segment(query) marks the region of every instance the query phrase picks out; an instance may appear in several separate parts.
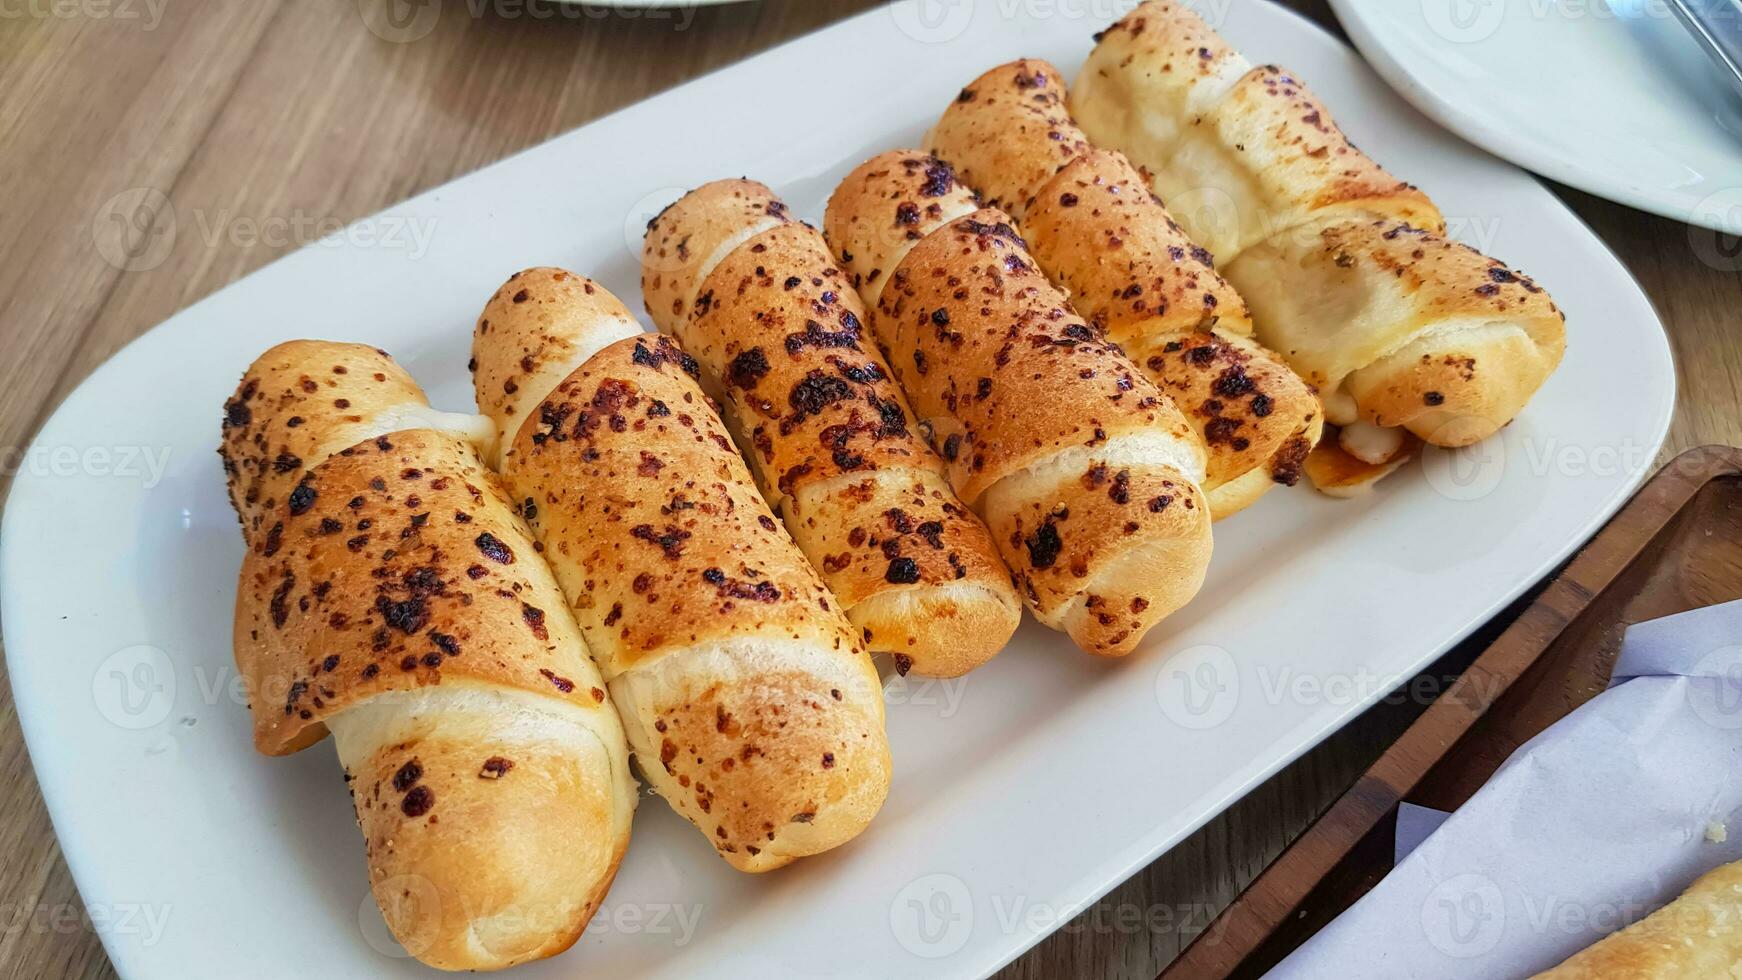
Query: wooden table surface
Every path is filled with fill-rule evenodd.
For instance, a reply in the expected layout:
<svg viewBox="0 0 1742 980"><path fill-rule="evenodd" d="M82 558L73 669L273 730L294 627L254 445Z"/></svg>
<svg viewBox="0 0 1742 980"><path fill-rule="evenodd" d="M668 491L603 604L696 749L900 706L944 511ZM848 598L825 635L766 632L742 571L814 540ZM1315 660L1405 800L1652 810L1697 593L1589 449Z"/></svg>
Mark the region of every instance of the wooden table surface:
<svg viewBox="0 0 1742 980"><path fill-rule="evenodd" d="M166 317L310 239L315 221L351 221L678 83L869 7L877 0L777 0L653 13L592 10L567 15L519 0L399 0L402 20L384 20L362 0L36 0L0 4L0 457L10 467L55 406L104 358ZM1151 978L1393 738L1421 706L1406 701L1377 707L1013 964L1005 976ZM1678 410L1665 454L1704 443L1742 444L1742 333L1728 324L1742 305L1742 249L1736 241L1556 187L1622 258L1658 304L1675 347L1680 378ZM30 977L112 976L96 934L87 925L33 778L8 688L0 688L0 973ZM222 228L162 237L167 206ZM1321 23L1336 27L1322 0L1285 0Z"/></svg>

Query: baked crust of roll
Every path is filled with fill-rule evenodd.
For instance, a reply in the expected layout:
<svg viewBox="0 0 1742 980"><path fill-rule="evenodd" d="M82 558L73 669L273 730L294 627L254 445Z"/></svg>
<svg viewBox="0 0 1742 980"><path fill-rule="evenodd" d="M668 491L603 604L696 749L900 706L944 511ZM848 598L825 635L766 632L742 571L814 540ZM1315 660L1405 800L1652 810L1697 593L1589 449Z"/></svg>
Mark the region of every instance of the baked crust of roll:
<svg viewBox="0 0 1742 980"><path fill-rule="evenodd" d="M1149 187L1147 180L1118 152L1092 147L1065 108L1061 73L1045 61L1024 59L994 68L973 81L947 109L930 138L930 150L949 161L986 197L1023 195L1022 227L1037 261L1086 319L1124 348L1178 404L1208 447L1208 469L1203 486L1216 519L1226 518L1255 502L1274 484L1291 485L1298 480L1301 463L1323 430L1322 412L1315 392L1275 356L1249 339L1252 322L1240 295L1215 271L1212 256L1188 238Z"/></svg>
<svg viewBox="0 0 1742 980"><path fill-rule="evenodd" d="M609 886L627 843L636 796L621 724L547 566L472 443L450 432L414 428L374 434L306 468L249 542L238 586L234 639L237 664L248 688L257 748L268 754L293 753L333 731L366 843L372 888L395 937L419 960L442 969L492 970L555 954L576 942ZM380 352L351 345L303 341L276 347L251 369L225 414L230 430L252 425L321 443L406 419L432 416L420 390ZM368 417L332 402L343 381L305 393L302 379L356 374L361 367L374 385L395 388L400 398L353 399ZM289 398L260 378L291 379Z"/></svg>
<svg viewBox="0 0 1742 980"><path fill-rule="evenodd" d="M719 195L699 200L688 194L649 221L642 256L642 286L645 305L659 330L669 333L690 316L706 275L735 248L761 232L793 221L782 202L764 184L745 179L716 182L712 187Z"/></svg>
<svg viewBox="0 0 1742 980"><path fill-rule="evenodd" d="M893 150L872 158L853 170L835 189L826 208L824 234L837 259L868 307L875 308L888 279L909 251L927 235L954 220L974 213L981 206L972 192L960 182L948 164L917 150Z"/></svg>
<svg viewBox="0 0 1742 980"><path fill-rule="evenodd" d="M491 338L489 343L475 344L471 365L480 413L502 421L498 444L505 450L527 416L546 394L607 343L643 333L641 325L619 299L590 279L559 268L543 267L516 272L491 299L474 329L477 335Z"/></svg>
<svg viewBox="0 0 1742 980"><path fill-rule="evenodd" d="M569 719L543 711L544 696L487 687L458 688L451 684L385 695L348 712L333 725L367 852L372 893L394 935L419 961L448 970L493 970L555 955L576 943L606 894L626 849L637 790L624 749L607 747ZM600 784L600 772L613 773L611 784Z"/></svg>
<svg viewBox="0 0 1742 980"><path fill-rule="evenodd" d="M613 678L692 645L724 642L738 636L806 637L856 663L854 635L841 620L836 603L776 522L693 374L695 362L668 337L647 334L608 345L548 395L518 433L506 460L512 486L537 488L526 511L560 576L606 675Z"/></svg>
<svg viewBox="0 0 1742 980"><path fill-rule="evenodd" d="M1552 969L1536 975L1532 980L1685 980L1733 976L1742 958L1742 862L1716 868L1695 881L1678 899L1636 923L1609 936Z"/></svg>
<svg viewBox="0 0 1742 980"><path fill-rule="evenodd" d="M699 828L727 862L744 871L765 871L838 845L859 833L881 805L891 776L878 677L851 624L772 515L699 383L697 362L667 336L643 334L607 342L529 409L504 457L504 473L601 665L643 774L676 810ZM530 292L522 304L500 307L489 331L475 332L475 347L512 343L529 329L513 322L517 315L578 300L568 281L529 273L502 288ZM614 332L610 313L594 318L564 312L552 317L575 350L592 349Z"/></svg>
<svg viewBox="0 0 1742 980"><path fill-rule="evenodd" d="M1406 429L1429 443L1457 448L1486 438L1513 419L1558 365L1565 349L1564 317L1540 288L1519 273L1445 238L1443 218L1421 191L1392 177L1349 143L1324 106L1295 76L1277 66L1250 67L1191 10L1168 0L1148 0L1102 35L1071 92L1069 104L1090 138L1123 150L1147 172L1188 233L1215 251L1219 269L1250 304L1258 337L1329 398L1352 397L1362 420Z"/></svg>
<svg viewBox="0 0 1742 980"><path fill-rule="evenodd" d="M1019 623L1021 605L984 524L954 497L941 461L916 431L906 400L869 335L865 308L816 230L796 222L769 229L743 242L707 274L693 313L675 329L730 406L727 418L748 455L763 492L873 650L891 652L899 672L953 677L985 662L1002 649ZM683 221L729 211L741 181L723 181L698 188L667 216L671 234L684 236Z"/></svg>
<svg viewBox="0 0 1742 980"><path fill-rule="evenodd" d="M1192 239L1204 245L1225 265L1249 247L1308 221L1363 215L1390 217L1438 233L1445 229L1438 211L1422 191L1391 175L1349 142L1325 107L1293 74L1275 65L1252 67L1189 9L1171 0L1149 0L1101 34L1072 91L1068 105L1080 125L1096 143L1122 150L1153 176L1155 188Z"/></svg>
<svg viewBox="0 0 1742 980"><path fill-rule="evenodd" d="M1073 313L1039 270L1003 212L985 208L931 233L910 250L884 289L875 316L876 331L917 411L928 421L957 491L985 517L1030 606L1043 623L1067 631L1084 650L1109 657L1129 653L1153 625L1196 595L1210 554L1209 513L1197 484L1205 466L1202 446L1178 410L1135 366Z"/></svg>
<svg viewBox="0 0 1742 980"><path fill-rule="evenodd" d="M488 427L477 417L437 412L429 407L418 385L384 352L366 345L299 340L276 345L257 358L225 407L220 453L226 473L230 497L249 542L270 532L277 513L310 469L342 449L382 433L429 426L454 432L488 447Z"/></svg>
<svg viewBox="0 0 1742 980"><path fill-rule="evenodd" d="M239 661L252 698L257 748L270 755L289 754L325 737L325 720L379 694L459 681L538 692L592 710L606 694L566 616L550 617L550 611L565 604L510 504L468 444L428 429L383 435L341 452L309 472L284 508L283 530L256 541L244 559L235 624Z"/></svg>
<svg viewBox="0 0 1742 980"><path fill-rule="evenodd" d="M1020 223L1025 222L1031 202L1066 164L1088 152L1091 145L1065 109L1065 86L1057 70L1043 60L1023 59L995 68L966 85L926 138L927 149L954 167L959 180L979 193L984 206L1001 210Z"/></svg>
<svg viewBox="0 0 1742 980"><path fill-rule="evenodd" d="M1263 326L1263 335L1311 382L1328 391L1346 386L1363 418L1379 425L1404 427L1431 444L1462 447L1488 437L1511 420L1557 367L1565 349L1565 316L1546 292L1528 277L1467 246L1403 224L1378 220L1340 222L1282 237L1249 252L1226 271L1240 285Z"/></svg>

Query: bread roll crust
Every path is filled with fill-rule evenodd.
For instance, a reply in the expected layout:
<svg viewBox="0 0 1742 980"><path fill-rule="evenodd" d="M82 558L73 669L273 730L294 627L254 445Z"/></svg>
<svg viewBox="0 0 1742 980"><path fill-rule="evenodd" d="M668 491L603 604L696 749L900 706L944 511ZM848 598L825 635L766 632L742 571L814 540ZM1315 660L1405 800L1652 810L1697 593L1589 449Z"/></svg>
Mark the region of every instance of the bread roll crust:
<svg viewBox="0 0 1742 980"><path fill-rule="evenodd" d="M1293 74L1275 65L1252 67L1191 10L1170 0L1148 0L1101 34L1069 97L1070 110L1093 141L1125 151L1153 177L1155 188L1192 239L1206 246L1224 266L1246 249L1307 221L1362 215L1384 216L1442 233L1444 221L1425 193L1391 175L1350 143L1325 107Z"/></svg>
<svg viewBox="0 0 1742 980"><path fill-rule="evenodd" d="M1251 65L1195 12L1180 2L1168 1L1142 3L1121 20L1095 35L1096 44L1068 93L1067 103L1075 121L1103 145L1119 147L1140 165L1151 166L1167 161L1198 113L1212 106Z"/></svg>
<svg viewBox="0 0 1742 980"><path fill-rule="evenodd" d="M501 420L500 445L505 449L540 400L606 343L643 333L641 325L619 299L593 281L560 268L542 267L516 272L490 300L475 327L476 335L492 338L489 343L475 345L471 364L480 412Z"/></svg>
<svg viewBox="0 0 1742 980"><path fill-rule="evenodd" d="M1140 173L1119 152L1091 148L1059 171L1032 204L1023 227L1036 256L1078 303L1084 316L1120 341L1213 330L1249 337L1254 327L1245 300L1215 269L1212 254L1190 240L1162 206Z"/></svg>
<svg viewBox="0 0 1742 980"><path fill-rule="evenodd" d="M337 440L375 433L295 472L296 481L251 537L239 580L234 633L236 661L249 691L257 747L267 754L293 753L333 730L365 838L373 889L392 933L422 962L445 969L496 969L561 952L579 937L610 884L627 842L636 797L622 727L557 588L525 528L467 438L426 428L380 432L394 423L435 417L415 384L383 354L367 347L304 341L275 348L252 367L226 411L227 427L279 434L316 457Z"/></svg>
<svg viewBox="0 0 1742 980"><path fill-rule="evenodd" d="M698 382L698 363L668 337L643 334L606 343L529 409L504 456L504 474L550 559L577 621L597 651L631 745L647 779L736 869L761 872L836 846L860 832L882 804L891 776L879 682L868 657L831 596L776 522ZM476 348L512 343L537 328L515 322L521 313L578 299L551 273L511 281L504 289L530 292L519 306L491 302L502 318L474 334ZM577 350L595 347L612 333L610 312L600 319L557 310L558 329Z"/></svg>
<svg viewBox="0 0 1742 980"><path fill-rule="evenodd" d="M824 235L853 286L874 310L888 279L912 247L932 232L979 209L980 205L973 192L960 182L948 164L928 154L913 150L898 149L875 156L852 171L833 191L825 213Z"/></svg>
<svg viewBox="0 0 1742 980"><path fill-rule="evenodd" d="M991 659L1006 643L1020 621L1020 603L984 524L956 499L936 454L916 432L912 413L869 333L866 308L814 228L792 221L746 239L708 271L691 315L674 328L729 406L728 415L765 495L872 649L895 654L897 670L953 677ZM735 209L743 181L721 181L696 189L668 214L666 234L694 239L684 221L706 222Z"/></svg>
<svg viewBox="0 0 1742 980"><path fill-rule="evenodd" d="M863 660L831 597L798 551L789 545L692 373L696 362L668 337L646 334L608 345L545 397L536 414L526 419L505 459L508 478L533 504L526 510L546 553L553 556L559 579L608 678L692 646L719 643L741 636L808 637L852 662Z"/></svg>
<svg viewBox="0 0 1742 980"><path fill-rule="evenodd" d="M1290 486L1298 479L1301 462L1322 434L1323 418L1316 392L1272 353L1248 338L1253 328L1244 300L1215 270L1208 252L1191 242L1160 204L1138 172L1117 152L1093 149L1074 160L1045 185L1043 194L1031 204L1026 228L1037 260L1070 295L1077 308L1143 367L1184 412L1209 449L1205 489L1218 519L1238 512L1268 490L1266 478L1241 479L1256 471L1268 474L1268 482Z"/></svg>
<svg viewBox="0 0 1742 980"><path fill-rule="evenodd" d="M1243 299L1215 270L1212 255L1185 236L1142 175L1119 153L1091 146L1064 106L1062 74L1047 62L1024 58L995 68L974 80L945 112L929 139L932 151L956 165L964 178L989 198L1021 197L1021 223L1037 261L1083 316L1122 347L1173 397L1209 448L1209 466L1203 486L1215 517L1227 517L1258 500L1272 483L1295 483L1302 459L1323 430L1316 394L1270 353L1244 338L1253 328ZM1242 478L1263 469L1270 477Z"/></svg>
<svg viewBox="0 0 1742 980"><path fill-rule="evenodd" d="M1066 629L1083 649L1106 656L1127 654L1152 626L1196 594L1209 558L1209 512L1198 487L1205 465L1202 446L1174 405L1113 346L1074 315L1038 268L1003 212L986 208L934 232L911 249L880 296L875 328L918 412L929 420L958 492L985 516L1030 605L1044 623ZM1135 574L1109 575L1122 562L1136 562Z"/></svg>
<svg viewBox="0 0 1742 980"><path fill-rule="evenodd" d="M1698 879L1676 900L1642 920L1603 939L1553 969L1536 975L1532 980L1685 980L1733 976L1742 958L1742 862L1717 868Z"/></svg>
<svg viewBox="0 0 1742 980"><path fill-rule="evenodd" d="M334 726L369 861L371 889L395 937L420 961L446 969L497 969L562 953L578 939L605 897L627 845L636 791L622 747L610 748L585 729L544 713L530 694L500 690L460 691L451 686L385 695L352 711ZM532 723L504 723L516 717L538 719ZM611 772L615 778L601 782L598 773Z"/></svg>
<svg viewBox="0 0 1742 980"><path fill-rule="evenodd" d="M446 434L413 430L382 436L342 452L307 473L284 512L283 529L252 544L243 562L235 623L238 660L252 697L256 747L270 755L289 754L325 737L325 720L379 694L446 682L488 684L539 693L579 709L604 712L605 689L562 607L565 603L513 510L470 446Z"/></svg>
<svg viewBox="0 0 1742 980"><path fill-rule="evenodd" d="M746 179L718 181L709 186L715 193L698 199L693 193L672 204L648 223L642 256L642 287L646 307L660 331L670 333L690 316L707 274L737 246L768 229L793 222L784 205L765 185Z"/></svg>
<svg viewBox="0 0 1742 980"><path fill-rule="evenodd" d="M722 261L705 280L696 313L676 331L733 403L766 494L777 510L797 491L852 475L888 469L942 469L934 454L912 432L910 411L874 345L868 342L864 305L834 263L819 233L801 224L791 224L756 235Z"/></svg>
<svg viewBox="0 0 1742 980"><path fill-rule="evenodd" d="M1189 8L1166 0L1148 0L1102 35L1070 95L1070 106L1091 138L1126 151L1146 171L1187 232L1215 252L1221 271L1248 301L1259 338L1331 399L1352 396L1362 420L1402 428L1437 446L1464 446L1489 436L1513 419L1556 368L1564 350L1564 319L1541 289L1514 271L1444 238L1445 222L1423 192L1391 176L1349 142L1322 103L1292 74L1273 65L1250 67Z"/></svg>
<svg viewBox="0 0 1742 980"><path fill-rule="evenodd" d="M464 417L430 411L419 386L384 352L366 345L300 340L276 345L257 358L225 406L220 449L232 503L239 515L245 539L251 541L271 532L279 510L310 469L341 449L383 433L438 422L475 437L481 430Z"/></svg>
<svg viewBox="0 0 1742 980"><path fill-rule="evenodd" d="M922 415L953 418L966 432L957 444L944 437L942 454L965 501L976 501L994 483L1069 448L1095 444L1122 435L1160 431L1179 440L1186 474L1202 473L1205 458L1182 414L1115 349L1075 315L1036 267L1021 238L1002 212L986 208L933 234L911 251L879 303L878 330L890 350L911 352L905 364L897 358L891 365Z"/></svg>
<svg viewBox="0 0 1742 980"><path fill-rule="evenodd" d="M1536 282L1465 245L1395 221L1338 221L1267 242L1227 268L1229 276L1241 286L1265 327L1264 334L1309 381L1327 391L1346 386L1363 418L1378 425L1403 426L1431 444L1465 446L1492 434L1511 420L1558 366L1565 349L1565 315ZM1282 269L1307 270L1318 289L1302 288L1302 275L1283 277Z"/></svg>
<svg viewBox="0 0 1742 980"><path fill-rule="evenodd" d="M926 146L939 158L947 160L963 183L979 192L983 205L1001 210L1021 224L1035 198L1062 167L1089 151L1091 145L1065 109L1065 87L1058 71L1045 61L1022 59L992 69L966 85L926 138Z"/></svg>

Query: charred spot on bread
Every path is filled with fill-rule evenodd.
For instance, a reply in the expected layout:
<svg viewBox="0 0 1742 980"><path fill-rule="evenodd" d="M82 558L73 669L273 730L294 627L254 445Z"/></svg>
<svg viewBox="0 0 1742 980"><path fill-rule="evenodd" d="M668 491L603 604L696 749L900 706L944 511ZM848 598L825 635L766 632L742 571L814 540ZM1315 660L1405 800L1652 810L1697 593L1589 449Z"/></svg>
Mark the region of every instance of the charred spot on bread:
<svg viewBox="0 0 1742 980"><path fill-rule="evenodd" d="M484 532L475 537L475 544L480 552L489 559L503 565L514 564L515 557L510 547L499 538L490 532Z"/></svg>

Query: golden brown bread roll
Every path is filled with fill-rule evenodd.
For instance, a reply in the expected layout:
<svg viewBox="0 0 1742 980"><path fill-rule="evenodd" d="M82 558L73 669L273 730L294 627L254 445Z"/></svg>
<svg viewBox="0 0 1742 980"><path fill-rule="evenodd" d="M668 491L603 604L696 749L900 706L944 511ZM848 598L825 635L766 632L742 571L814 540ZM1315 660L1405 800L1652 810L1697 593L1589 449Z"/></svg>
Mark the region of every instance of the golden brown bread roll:
<svg viewBox="0 0 1742 980"><path fill-rule="evenodd" d="M488 421L477 416L440 412L429 406L416 382L382 351L363 345L307 341L281 344L265 352L252 364L235 396L227 402L221 451L228 480L229 495L248 539L271 528L265 517L280 514L287 496L311 467L342 450L383 433L416 428L430 428L453 433L487 450L492 444ZM310 363L318 353L326 363Z"/></svg>
<svg viewBox="0 0 1742 980"><path fill-rule="evenodd" d="M1208 469L1204 485L1214 517L1225 518L1252 504L1275 484L1292 485L1324 426L1315 392L1273 354L1250 339L1253 327L1243 299L1215 272L1210 254L1187 238L1135 168L1118 152L1093 147L1065 110L1063 76L1046 61L1023 59L995 68L971 82L947 109L929 137L928 146L988 200L1011 201L1036 259L1081 315L1127 351L1178 404L1208 447Z"/></svg>
<svg viewBox="0 0 1742 980"><path fill-rule="evenodd" d="M625 308L601 286L560 269L534 269L515 275L487 304L473 338L479 402L505 424L511 404L521 421L504 456L503 476L522 506L600 663L643 773L674 809L697 826L727 861L742 871L765 871L838 845L859 834L879 808L889 788L890 768L879 679L851 624L767 507L697 379L697 364L672 339L654 333L620 337ZM538 392L537 381L554 376L550 358L579 364L550 391ZM512 381L514 402L496 396Z"/></svg>
<svg viewBox="0 0 1742 980"><path fill-rule="evenodd" d="M1356 416L1330 419L1346 427L1355 422L1405 429L1432 445L1463 446L1482 440L1512 420L1559 364L1565 345L1564 315L1539 285L1468 246L1394 221L1342 221L1284 235L1251 249L1230 270L1258 316L1264 339L1285 353L1292 366L1321 390L1346 394Z"/></svg>
<svg viewBox="0 0 1742 980"><path fill-rule="evenodd" d="M986 526L956 498L940 459L916 432L904 396L867 332L865 307L813 227L786 221L745 239L715 264L686 270L702 280L692 312L687 318L650 305L656 324L680 338L729 405L726 414L766 496L873 650L891 652L902 675L910 668L931 676L959 676L994 657L1020 623L1021 604ZM702 239L710 227L738 239L731 218L753 225L761 214L786 212L769 188L745 179L705 184L676 203L650 225L644 268L648 280L659 278L658 242Z"/></svg>
<svg viewBox="0 0 1742 980"><path fill-rule="evenodd" d="M925 153L914 150L895 150L880 155L859 166L834 192L825 220L825 238L869 309L875 310L889 278L908 253L929 234L956 219L974 214L981 206L971 192L965 192L950 166Z"/></svg>
<svg viewBox="0 0 1742 980"><path fill-rule="evenodd" d="M471 369L479 412L496 423L499 455L507 452L520 428L548 394L595 353L613 341L642 335L643 327L615 296L589 279L558 269L530 269L509 280L516 288L503 288L492 304L504 312L496 318L506 324L504 333L496 337L490 309L485 311L475 327L475 335L490 342L474 342ZM542 301L533 302L533 288L541 290Z"/></svg>
<svg viewBox="0 0 1742 980"><path fill-rule="evenodd" d="M225 411L223 453L248 546L238 586L235 655L250 694L257 748L273 756L298 751L333 731L366 842L372 887L393 934L424 963L446 969L495 969L561 952L578 938L611 882L627 841L636 797L622 727L549 570L535 552L530 535L469 441L446 430L397 427L408 420L435 418L417 385L383 353L360 345L299 341L274 347L252 366Z"/></svg>
<svg viewBox="0 0 1742 980"><path fill-rule="evenodd" d="M660 325L686 320L703 285L705 271L714 268L735 248L765 230L794 222L782 201L763 191L762 185L747 180L733 183L722 182L724 191L714 202L714 206L676 228L673 222L662 222L665 211L649 221L642 253L642 285L645 304Z"/></svg>
<svg viewBox="0 0 1742 980"><path fill-rule="evenodd" d="M848 176L829 202L826 228L831 244L863 282L874 279L861 270L894 268L882 287L872 321L890 364L945 459L956 492L985 519L1037 618L1099 656L1129 654L1149 629L1197 594L1211 551L1209 513L1198 485L1204 474L1204 448L1172 402L1119 351L1077 317L1040 271L1005 215L991 208L952 218L944 187L931 194L925 154L899 150L873 159ZM920 235L917 241L882 231L889 220ZM892 196L903 180L920 182Z"/></svg>
<svg viewBox="0 0 1742 980"><path fill-rule="evenodd" d="M1550 970L1537 975L1533 980L1687 980L1734 977L1742 967L1742 862L1717 868L1698 879L1676 900L1629 927L1611 935Z"/></svg>
<svg viewBox="0 0 1742 980"><path fill-rule="evenodd" d="M1324 105L1292 74L1275 66L1252 67L1189 8L1171 0L1149 0L1104 32L1070 92L1070 109L1091 140L1123 151L1143 169L1188 234L1214 251L1221 271L1250 304L1259 338L1325 395L1328 422L1404 428L1432 445L1463 446L1487 437L1514 418L1557 366L1564 350L1564 316L1529 278L1444 238L1444 221L1425 194L1390 175L1348 142ZM1374 464L1383 447L1402 448L1401 437L1338 434L1348 452Z"/></svg>

